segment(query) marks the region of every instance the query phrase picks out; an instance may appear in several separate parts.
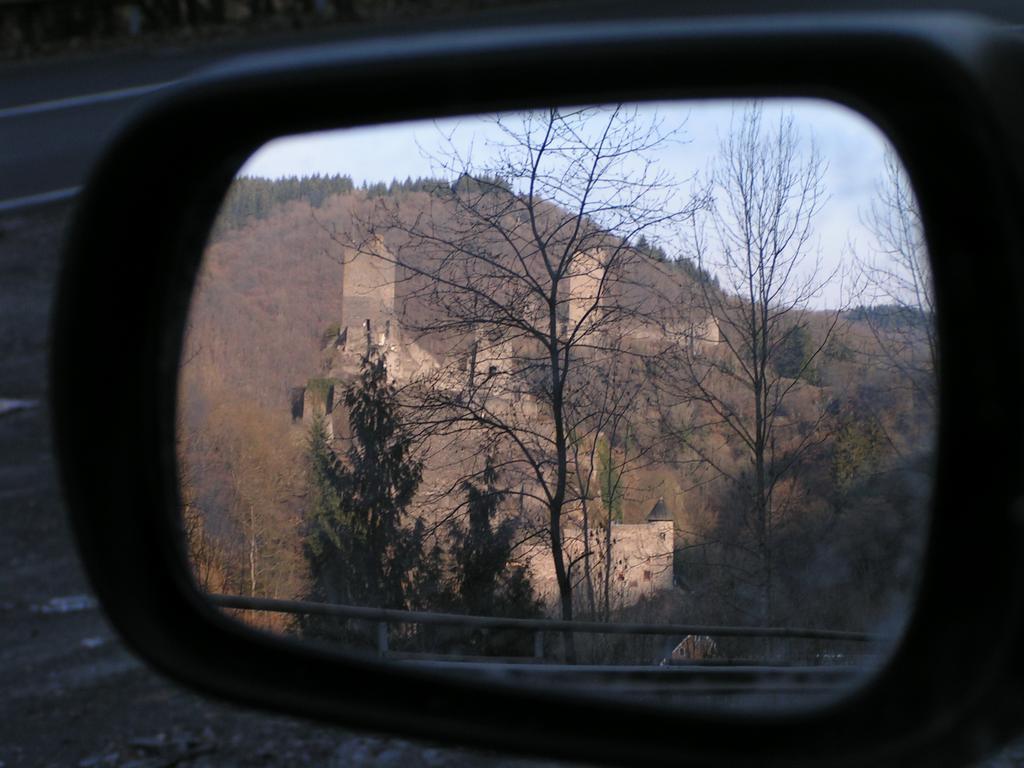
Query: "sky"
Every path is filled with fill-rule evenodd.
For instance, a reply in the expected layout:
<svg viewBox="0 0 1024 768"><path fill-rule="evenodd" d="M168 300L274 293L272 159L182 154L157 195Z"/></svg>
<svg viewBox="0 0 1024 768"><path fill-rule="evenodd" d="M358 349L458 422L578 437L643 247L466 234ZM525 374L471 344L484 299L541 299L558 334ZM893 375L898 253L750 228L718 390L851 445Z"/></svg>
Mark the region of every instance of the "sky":
<svg viewBox="0 0 1024 768"><path fill-rule="evenodd" d="M452 178L439 161L454 149L477 170L493 162L503 137L490 116L469 116L435 121L421 121L347 129L285 137L269 142L254 154L239 172L240 176L278 177L347 174L358 184L426 176ZM774 126L783 113L791 114L805 149L813 142L827 164L824 182L829 197L816 219L817 245L826 270L851 262L850 249L865 250L873 239L861 222L883 176L883 158L890 144L875 125L854 110L828 101L805 99L775 99L762 102L764 126ZM681 196L690 194L694 177L706 171L718 153L722 140L749 102L730 100L659 102L636 105L638 121L657 120L673 137L648 153L647 160L675 179ZM845 300L837 280L812 301L818 307L835 306ZM683 244L675 231L657 231L652 233L671 255ZM503 117L515 121L516 114Z"/></svg>

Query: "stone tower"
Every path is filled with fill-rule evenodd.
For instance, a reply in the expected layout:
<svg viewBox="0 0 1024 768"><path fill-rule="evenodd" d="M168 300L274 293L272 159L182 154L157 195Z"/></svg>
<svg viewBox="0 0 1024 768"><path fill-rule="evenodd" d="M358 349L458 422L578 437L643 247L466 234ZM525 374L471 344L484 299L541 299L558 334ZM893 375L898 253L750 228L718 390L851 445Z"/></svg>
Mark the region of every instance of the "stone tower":
<svg viewBox="0 0 1024 768"><path fill-rule="evenodd" d="M663 498L659 499L647 517L647 524L651 531L649 538L651 550L651 563L655 566L652 572L653 577L650 586L651 593L672 588L674 583L675 520L672 512L668 508Z"/></svg>
<svg viewBox="0 0 1024 768"><path fill-rule="evenodd" d="M397 326L395 309L396 265L381 241L377 240L368 252L347 254L343 266L341 312L341 331L349 345L365 343L368 320L372 343L382 346Z"/></svg>
<svg viewBox="0 0 1024 768"><path fill-rule="evenodd" d="M651 596L661 591L671 589L673 585L674 519L663 498L659 498L648 514L645 523L633 524L613 524L613 579L620 587L622 597L627 604L640 596Z"/></svg>

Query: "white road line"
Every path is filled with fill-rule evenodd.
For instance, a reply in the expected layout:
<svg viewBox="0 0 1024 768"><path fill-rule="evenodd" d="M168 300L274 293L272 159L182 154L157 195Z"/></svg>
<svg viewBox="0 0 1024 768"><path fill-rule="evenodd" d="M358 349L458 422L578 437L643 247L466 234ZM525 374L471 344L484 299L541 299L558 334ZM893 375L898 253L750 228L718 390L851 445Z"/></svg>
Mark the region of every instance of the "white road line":
<svg viewBox="0 0 1024 768"><path fill-rule="evenodd" d="M84 611L96 610L97 606L96 600L93 596L86 594L54 597L42 605L30 605L29 610L34 613L55 614L63 614Z"/></svg>
<svg viewBox="0 0 1024 768"><path fill-rule="evenodd" d="M21 209L69 199L77 195L81 190L82 186L76 186L10 199L0 201L0 213L12 212Z"/></svg>
<svg viewBox="0 0 1024 768"><path fill-rule="evenodd" d="M10 399L0 398L0 416L1 416L21 410L32 409L39 406L39 400L17 399Z"/></svg>
<svg viewBox="0 0 1024 768"><path fill-rule="evenodd" d="M36 102L12 107L0 108L0 120L19 117L47 112L91 105L101 103L134 98L167 88L180 82L180 79L162 82L142 85L95 93L50 100Z"/></svg>

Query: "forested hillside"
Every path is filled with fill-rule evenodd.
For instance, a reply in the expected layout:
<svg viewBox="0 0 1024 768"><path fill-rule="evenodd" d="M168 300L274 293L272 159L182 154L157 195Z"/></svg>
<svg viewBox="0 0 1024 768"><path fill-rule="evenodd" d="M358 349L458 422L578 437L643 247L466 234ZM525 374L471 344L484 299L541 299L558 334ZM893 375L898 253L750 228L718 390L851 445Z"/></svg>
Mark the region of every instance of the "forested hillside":
<svg viewBox="0 0 1024 768"><path fill-rule="evenodd" d="M456 612L534 615L539 610L586 618L820 627L891 632L898 630L913 594L931 484L935 389L931 318L926 309L872 299L831 308L809 306L811 281L787 293L769 285L751 293L765 274L722 259L706 239L672 253L642 232L632 238L550 200L525 198L500 176L463 176L455 181L412 179L356 187L347 176L239 180L229 196L206 255L190 319L181 377L181 445L190 547L199 579L210 591ZM620 525L641 524L660 497L673 520L672 588L635 601L613 580L612 545ZM358 259L381 259L392 271L386 295L396 297L395 326L354 347L343 322L343 272ZM339 405L330 420L294 419L296 388L315 386ZM728 234L735 214L707 197L679 214ZM307 622L290 629L360 645L368 637ZM564 647L566 657L614 658L622 644ZM564 268L538 269L567 231ZM541 584L530 561L553 559L552 586ZM435 647L478 642L432 634ZM428 637L409 630L406 647L425 647ZM723 643L721 653L752 653L748 645ZM798 209L792 231L808 230Z"/></svg>

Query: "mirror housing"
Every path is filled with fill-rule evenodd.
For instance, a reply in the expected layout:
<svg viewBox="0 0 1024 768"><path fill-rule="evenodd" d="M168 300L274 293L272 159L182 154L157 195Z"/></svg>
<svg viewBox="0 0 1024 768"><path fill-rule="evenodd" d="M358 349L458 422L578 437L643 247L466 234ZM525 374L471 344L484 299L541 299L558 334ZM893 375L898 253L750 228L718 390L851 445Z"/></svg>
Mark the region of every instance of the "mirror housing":
<svg viewBox="0 0 1024 768"><path fill-rule="evenodd" d="M530 25L405 34L241 59L168 93L127 127L98 167L75 214L55 312L51 389L58 456L80 550L100 601L127 643L152 664L185 684L230 699L344 724L531 753L619 763L776 764L948 762L973 756L1018 729L1024 668L1014 652L1024 635L1024 509L1022 499L1024 366L1016 353L1024 341L1022 184L1024 172L1019 76L1024 58L1020 43L976 18L928 15L821 15L726 19L634 18L616 23L555 20ZM180 545L178 479L174 443L177 376L186 313L205 240L232 176L255 149L274 137L329 128L571 103L723 96L811 96L847 104L877 122L898 149L918 192L934 266L941 356L938 482L920 598L903 643L881 675L832 707L761 717L663 709L531 688L496 687L323 652L289 640L250 631L220 615L194 588Z"/></svg>

